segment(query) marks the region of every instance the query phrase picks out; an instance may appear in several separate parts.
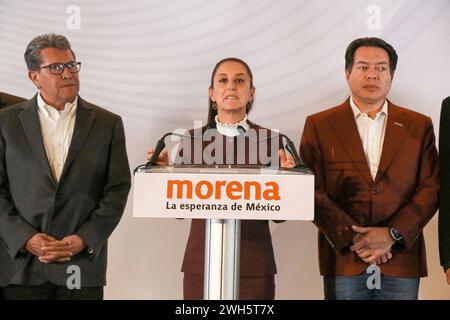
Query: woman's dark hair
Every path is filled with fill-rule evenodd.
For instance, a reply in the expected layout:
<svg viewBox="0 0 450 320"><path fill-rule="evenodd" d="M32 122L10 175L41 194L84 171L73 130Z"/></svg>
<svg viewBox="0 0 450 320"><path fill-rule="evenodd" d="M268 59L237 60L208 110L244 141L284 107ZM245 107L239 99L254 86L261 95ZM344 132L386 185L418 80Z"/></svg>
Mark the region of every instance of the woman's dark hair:
<svg viewBox="0 0 450 320"><path fill-rule="evenodd" d="M354 62L354 57L356 50L360 47L377 47L385 50L388 54L389 58L389 62L391 77L393 77L397 66L398 56L394 48L390 44L383 40L379 38L373 37L367 37L365 38L360 38L356 39L349 44L346 50L345 57L345 68L346 72L351 72Z"/></svg>
<svg viewBox="0 0 450 320"><path fill-rule="evenodd" d="M214 84L214 78L220 65L226 62L236 62L241 64L245 67L248 74L250 78L250 87L254 89L253 80L253 75L251 70L247 63L239 58L230 57L222 60L217 63L214 68L212 73L211 78L210 88L213 88ZM213 108L213 102L209 96L208 118L208 124L214 122L215 117L217 114L217 108ZM253 100L248 104L246 112L248 113L251 111L253 104Z"/></svg>

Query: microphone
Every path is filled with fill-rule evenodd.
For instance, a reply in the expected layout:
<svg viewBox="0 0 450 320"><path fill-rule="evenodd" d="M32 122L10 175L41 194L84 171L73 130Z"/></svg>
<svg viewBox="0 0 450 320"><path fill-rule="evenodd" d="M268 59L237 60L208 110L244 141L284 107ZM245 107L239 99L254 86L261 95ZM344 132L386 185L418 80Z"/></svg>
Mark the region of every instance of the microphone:
<svg viewBox="0 0 450 320"><path fill-rule="evenodd" d="M284 138L286 142L285 147L286 149L293 158L294 159L295 167L293 168L300 168L298 169L304 168L308 168L301 160L301 159L296 149L294 144L290 138L286 135L278 132L278 134L269 137L265 139L259 140L258 139L258 143L268 141L274 138L280 137Z"/></svg>
<svg viewBox="0 0 450 320"><path fill-rule="evenodd" d="M288 152L290 153L294 160L295 164L295 168L304 168L306 167L302 161L297 151L296 150L295 146L290 138L284 134L280 133L278 133L275 137L281 137L285 139L286 143L285 147ZM237 128L238 131L240 136L247 136L246 133L247 130L241 125L238 125ZM273 137L269 137L269 138L257 141L258 143L261 142L267 141L272 139ZM216 123L214 122L213 121L214 128L216 127Z"/></svg>
<svg viewBox="0 0 450 320"><path fill-rule="evenodd" d="M133 170L133 174L136 174L137 171L141 169L146 169L150 167L157 166L157 161L160 154L165 147L166 146L165 141L164 141L167 136L173 135L181 137L188 137L192 138L193 137L189 136L172 132L170 132L165 134L158 140L152 156L149 161L144 164L139 165Z"/></svg>
<svg viewBox="0 0 450 320"><path fill-rule="evenodd" d="M145 168L146 167L152 166L157 164L157 161L160 154L165 147L166 146L165 141L164 141L167 136L174 134L175 133L170 132L165 134L158 140L152 156L149 161L145 164Z"/></svg>
<svg viewBox="0 0 450 320"><path fill-rule="evenodd" d="M246 136L246 129L241 125L240 124L237 128L237 129L239 133L239 135L244 136Z"/></svg>
<svg viewBox="0 0 450 320"><path fill-rule="evenodd" d="M158 140L152 156L146 164L135 169L135 171L139 168L143 167L146 168L157 165L158 158L163 149L166 147L165 141L164 141L166 137L172 135L184 138L188 138L192 139L201 138L192 135L188 135L180 134L174 132L170 132L165 134ZM293 142L287 135L278 132L275 136L271 136L267 138L259 140L255 140L259 143L271 140L274 138L281 137L286 141L285 147L294 160L295 168L307 168L307 166L302 162ZM243 126L239 125L237 129L241 137L242 136L247 136L246 131L247 131ZM212 129L216 129L216 121L212 121L206 126L205 130Z"/></svg>
<svg viewBox="0 0 450 320"><path fill-rule="evenodd" d="M184 138L196 139L197 137L190 135L179 134L174 132L170 132L165 134L158 140L152 156L149 161L145 164L145 168L157 165L158 158L163 149L166 147L165 140L166 137L172 135ZM216 125L215 121L211 121L206 127L206 130L211 129L215 129Z"/></svg>
<svg viewBox="0 0 450 320"><path fill-rule="evenodd" d="M301 159L291 139L287 136L283 134L280 134L281 137L285 138L286 142L286 146L285 144L286 150L290 153L294 160L295 166L295 168L305 168L306 166L301 160Z"/></svg>

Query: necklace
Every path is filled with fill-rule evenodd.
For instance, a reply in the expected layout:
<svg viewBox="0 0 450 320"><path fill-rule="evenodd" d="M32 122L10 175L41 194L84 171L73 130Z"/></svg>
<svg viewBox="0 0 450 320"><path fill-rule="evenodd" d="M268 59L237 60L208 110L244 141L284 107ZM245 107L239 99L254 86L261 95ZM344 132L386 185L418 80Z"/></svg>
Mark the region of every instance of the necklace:
<svg viewBox="0 0 450 320"><path fill-rule="evenodd" d="M218 120L218 115L215 116L215 120L218 125L226 127L236 127L240 125L246 124L248 118L246 113L245 116L240 122L229 124L231 123L223 123Z"/></svg>

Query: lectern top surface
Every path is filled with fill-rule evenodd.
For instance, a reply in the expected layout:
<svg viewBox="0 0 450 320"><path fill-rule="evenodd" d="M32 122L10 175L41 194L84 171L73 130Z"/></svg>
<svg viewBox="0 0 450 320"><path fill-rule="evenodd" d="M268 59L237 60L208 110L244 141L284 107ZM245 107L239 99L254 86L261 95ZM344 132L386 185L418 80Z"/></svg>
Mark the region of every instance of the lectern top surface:
<svg viewBox="0 0 450 320"><path fill-rule="evenodd" d="M275 175L313 175L311 170L303 168L299 169L295 168L292 169L288 168L275 168L260 166L236 165L175 165L171 166L154 166L146 168L139 168L136 173L182 173L209 174L242 174Z"/></svg>

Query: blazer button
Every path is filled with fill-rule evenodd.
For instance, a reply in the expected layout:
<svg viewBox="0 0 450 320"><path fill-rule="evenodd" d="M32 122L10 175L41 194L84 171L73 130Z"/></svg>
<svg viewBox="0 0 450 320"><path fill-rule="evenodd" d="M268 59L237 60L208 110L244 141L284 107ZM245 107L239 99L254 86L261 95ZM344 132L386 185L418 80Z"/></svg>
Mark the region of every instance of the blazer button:
<svg viewBox="0 0 450 320"><path fill-rule="evenodd" d="M371 193L372 195L376 195L380 194L380 190L377 188L373 188L372 190L371 188Z"/></svg>

